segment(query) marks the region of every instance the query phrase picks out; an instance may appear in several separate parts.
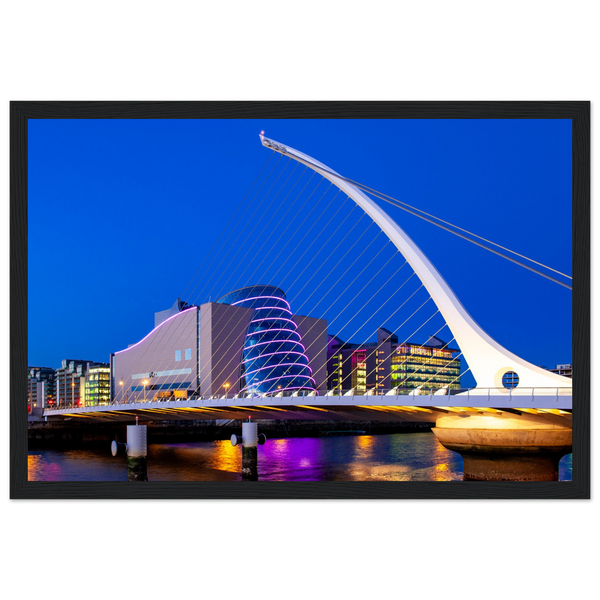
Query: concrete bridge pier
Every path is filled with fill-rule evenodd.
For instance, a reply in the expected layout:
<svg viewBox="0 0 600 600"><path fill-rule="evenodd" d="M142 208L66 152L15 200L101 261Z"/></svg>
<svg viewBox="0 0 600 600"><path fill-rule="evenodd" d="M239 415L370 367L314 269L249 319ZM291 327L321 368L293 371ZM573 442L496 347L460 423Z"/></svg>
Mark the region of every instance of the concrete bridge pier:
<svg viewBox="0 0 600 600"><path fill-rule="evenodd" d="M262 434L257 433L258 424L249 421L242 423L242 438L238 438L234 433L231 437L231 444L235 446L240 443L242 444L242 480L253 481L258 481L257 456L257 445L265 443L266 437Z"/></svg>
<svg viewBox="0 0 600 600"><path fill-rule="evenodd" d="M549 417L541 417L524 413L518 416L508 413L478 413L467 416L457 415L449 415L439 418L433 431L438 440L443 446L460 454L464 461L464 479L486 481L558 481L558 464L561 458L572 451L572 428L569 420L566 424L557 423Z"/></svg>
<svg viewBox="0 0 600 600"><path fill-rule="evenodd" d="M136 420L136 425L127 425L127 443L125 444L113 441L111 445L111 451L113 456L115 456L123 451L127 453L127 481L148 481L147 470L147 425L138 425Z"/></svg>

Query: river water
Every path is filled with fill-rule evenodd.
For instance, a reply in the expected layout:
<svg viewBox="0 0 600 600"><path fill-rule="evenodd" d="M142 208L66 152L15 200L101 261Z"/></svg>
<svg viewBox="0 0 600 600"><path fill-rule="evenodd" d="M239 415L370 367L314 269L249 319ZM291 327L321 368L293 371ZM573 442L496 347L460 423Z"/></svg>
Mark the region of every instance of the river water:
<svg viewBox="0 0 600 600"><path fill-rule="evenodd" d="M258 463L259 481L444 481L463 480L463 463L459 455L442 447L431 432L392 434L272 439L258 449ZM241 480L241 447L232 447L229 440L208 442L161 444L148 444L148 479L154 481L230 481ZM105 449L33 450L28 453L29 481L127 481L126 457L112 457L108 442ZM572 479L572 454L561 459L558 478L564 482Z"/></svg>

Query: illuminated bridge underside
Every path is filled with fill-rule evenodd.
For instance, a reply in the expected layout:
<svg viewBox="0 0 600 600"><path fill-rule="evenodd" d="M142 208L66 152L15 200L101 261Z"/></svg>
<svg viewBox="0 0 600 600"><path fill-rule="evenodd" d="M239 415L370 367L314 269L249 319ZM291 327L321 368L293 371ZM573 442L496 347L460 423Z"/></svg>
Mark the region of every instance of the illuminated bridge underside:
<svg viewBox="0 0 600 600"><path fill-rule="evenodd" d="M100 422L134 422L136 415L142 421L236 419L276 419L381 421L422 422L431 423L448 413L468 415L484 412L495 414L499 412L519 414L526 413L528 419L534 418L541 422L565 426L571 424L572 396L554 393L529 395L491 395L473 392L452 396L330 396L235 399L206 399L152 402L93 407L46 410L44 414L50 421L73 420L77 419Z"/></svg>

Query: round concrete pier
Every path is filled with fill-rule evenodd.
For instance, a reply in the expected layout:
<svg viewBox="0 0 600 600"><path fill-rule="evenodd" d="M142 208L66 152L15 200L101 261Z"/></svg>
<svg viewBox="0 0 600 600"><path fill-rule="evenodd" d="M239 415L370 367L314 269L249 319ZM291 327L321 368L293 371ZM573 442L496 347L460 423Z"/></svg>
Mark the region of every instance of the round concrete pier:
<svg viewBox="0 0 600 600"><path fill-rule="evenodd" d="M450 415L439 419L432 431L443 446L460 454L464 461L464 480L504 481L558 481L558 464L561 458L572 451L572 431L569 420L564 425L554 422L549 417L534 418L526 413L520 417L512 415L478 414L466 417Z"/></svg>

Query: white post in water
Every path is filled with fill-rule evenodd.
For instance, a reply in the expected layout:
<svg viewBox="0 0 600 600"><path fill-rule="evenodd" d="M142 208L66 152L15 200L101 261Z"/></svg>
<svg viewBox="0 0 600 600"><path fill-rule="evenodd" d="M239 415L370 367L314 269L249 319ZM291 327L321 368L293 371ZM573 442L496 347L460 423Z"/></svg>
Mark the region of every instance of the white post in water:
<svg viewBox="0 0 600 600"><path fill-rule="evenodd" d="M257 429L259 425L250 421L242 423L242 437L240 438L234 434L231 437L231 444L235 446L242 443L242 479L254 481L258 480L257 461L257 445L265 444L266 438L263 433L259 435Z"/></svg>
<svg viewBox="0 0 600 600"><path fill-rule="evenodd" d="M136 415L136 425L127 425L127 443L125 444L113 441L111 445L111 452L113 456L125 452L127 455L127 477L128 481L147 481L147 425L138 426L138 418Z"/></svg>

